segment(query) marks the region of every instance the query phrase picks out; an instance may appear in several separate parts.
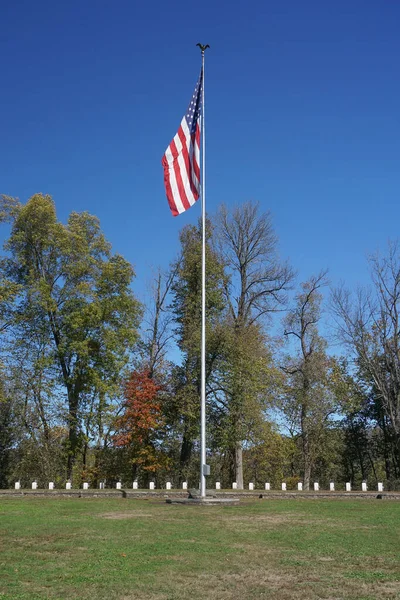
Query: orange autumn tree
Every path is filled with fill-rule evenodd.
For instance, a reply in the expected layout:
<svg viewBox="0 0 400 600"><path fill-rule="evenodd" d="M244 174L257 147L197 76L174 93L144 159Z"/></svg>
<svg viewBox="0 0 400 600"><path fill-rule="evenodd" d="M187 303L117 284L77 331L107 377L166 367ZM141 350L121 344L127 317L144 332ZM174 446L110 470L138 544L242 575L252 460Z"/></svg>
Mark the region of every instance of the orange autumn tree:
<svg viewBox="0 0 400 600"><path fill-rule="evenodd" d="M159 435L164 423L161 408L160 392L162 388L151 378L148 370L133 371L126 383L124 392L125 396L124 413L116 420L116 433L114 437L114 442L117 447L122 447L127 449L133 469L133 474L135 478L140 474L144 474L146 479L160 468L165 466L165 458L159 448Z"/></svg>

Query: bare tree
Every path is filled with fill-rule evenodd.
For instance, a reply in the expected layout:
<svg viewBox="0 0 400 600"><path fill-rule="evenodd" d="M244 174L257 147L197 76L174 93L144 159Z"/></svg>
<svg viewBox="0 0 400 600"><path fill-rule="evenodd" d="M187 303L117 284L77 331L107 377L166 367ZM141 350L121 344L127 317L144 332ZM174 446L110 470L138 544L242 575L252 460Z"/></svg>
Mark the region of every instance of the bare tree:
<svg viewBox="0 0 400 600"><path fill-rule="evenodd" d="M358 289L355 299L343 286L333 291L332 301L333 311L337 318L338 331L342 340L354 355L361 374L370 387L383 412L382 426L388 429L392 453L392 467L386 464L388 477L400 478L400 307L400 249L399 242L389 243L387 255L374 254L369 260L371 271L372 289Z"/></svg>
<svg viewBox="0 0 400 600"><path fill-rule="evenodd" d="M302 445L303 467L304 472L303 483L305 491L309 489L312 469L316 454L318 440L333 409L332 398L327 385L327 376L329 364L329 360L326 354L326 343L318 332L318 326L321 316L321 305L322 297L319 289L327 284L326 271L322 271L316 276L311 277L307 282L302 284L302 290L296 297L295 306L288 314L285 320L285 335L296 340L299 348L295 356L288 359L282 368L289 378L283 402L283 411L292 422L293 429L298 429Z"/></svg>
<svg viewBox="0 0 400 600"><path fill-rule="evenodd" d="M169 348L169 345L173 337L173 332L171 326L173 319L173 315L167 305L172 284L176 275L180 262L179 258L167 272L163 272L159 268L154 278L152 284L151 297L150 301L146 303L146 311L144 317L144 323L145 329L143 337L143 358L148 368L150 377L153 377L155 371L162 366Z"/></svg>
<svg viewBox="0 0 400 600"><path fill-rule="evenodd" d="M268 212L260 215L258 205L249 202L230 210L224 206L220 209L217 222L217 237L220 253L224 259L228 276L225 287L225 296L228 307L230 323L233 330L233 345L244 350L245 346L242 342L251 328L261 328L267 321L271 313L282 310L286 302L286 292L289 288L293 279L293 272L286 262L281 262L277 252L277 238L273 228L271 216ZM232 417L233 445L232 454L235 458L236 481L238 489L243 489L243 467L242 452L243 442L244 398L246 387L246 375L241 366L246 361L243 352L232 352L231 357L234 363L230 369L237 375L231 379L235 382L229 392L229 405L233 408Z"/></svg>
<svg viewBox="0 0 400 600"><path fill-rule="evenodd" d="M270 212L259 214L259 208L257 204L248 202L230 211L225 206L221 207L218 218L218 234L221 252L224 257L227 269L232 277L226 289L226 297L235 326L247 326L281 309L285 306L287 299L286 293L292 283L294 274L287 262L281 262L277 250L278 240L273 228Z"/></svg>

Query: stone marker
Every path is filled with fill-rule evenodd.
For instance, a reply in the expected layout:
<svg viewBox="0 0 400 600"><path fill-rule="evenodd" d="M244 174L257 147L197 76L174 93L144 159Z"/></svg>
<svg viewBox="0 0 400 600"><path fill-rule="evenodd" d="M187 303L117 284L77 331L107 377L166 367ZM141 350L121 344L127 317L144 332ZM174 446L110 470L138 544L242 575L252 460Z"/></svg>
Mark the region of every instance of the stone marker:
<svg viewBox="0 0 400 600"><path fill-rule="evenodd" d="M67 490L71 490L72 486L71 481L67 481L66 484L66 488Z"/></svg>
<svg viewBox="0 0 400 600"><path fill-rule="evenodd" d="M18 481L16 482L15 483L15 489L18 490L20 489L20 482Z"/></svg>
<svg viewBox="0 0 400 600"><path fill-rule="evenodd" d="M182 484L182 488L183 490L187 490L187 481L184 481Z"/></svg>
<svg viewBox="0 0 400 600"><path fill-rule="evenodd" d="M217 481L216 484L216 490L220 490L221 489L221 485L219 481Z"/></svg>
<svg viewBox="0 0 400 600"><path fill-rule="evenodd" d="M367 492L367 484L366 482L362 482L362 490L363 492Z"/></svg>
<svg viewBox="0 0 400 600"><path fill-rule="evenodd" d="M105 489L105 484L104 482L100 482L99 485L99 489Z"/></svg>
<svg viewBox="0 0 400 600"><path fill-rule="evenodd" d="M298 490L298 491L302 491L303 490L303 486L302 482L298 482L297 486Z"/></svg>
<svg viewBox="0 0 400 600"><path fill-rule="evenodd" d="M34 481L32 483L32 489L35 490L37 489L37 483L38 482Z"/></svg>
<svg viewBox="0 0 400 600"><path fill-rule="evenodd" d="M54 490L54 482L49 482L49 490Z"/></svg>
<svg viewBox="0 0 400 600"><path fill-rule="evenodd" d="M379 482L378 483L378 492L383 492L383 483Z"/></svg>
<svg viewBox="0 0 400 600"><path fill-rule="evenodd" d="M88 482L84 482L83 484L83 488L84 490L88 490L89 489L89 485Z"/></svg>
<svg viewBox="0 0 400 600"><path fill-rule="evenodd" d="M233 482L232 485L232 489L237 489L237 482Z"/></svg>
<svg viewBox="0 0 400 600"><path fill-rule="evenodd" d="M251 481L249 484L249 490L252 491L254 490L254 485Z"/></svg>
<svg viewBox="0 0 400 600"><path fill-rule="evenodd" d="M172 482L168 481L166 483L166 488L167 490L171 490L171 483Z"/></svg>
<svg viewBox="0 0 400 600"><path fill-rule="evenodd" d="M314 491L319 491L319 484L318 482L314 482Z"/></svg>
<svg viewBox="0 0 400 600"><path fill-rule="evenodd" d="M137 491L138 487L138 483L136 479L134 482L133 480L133 489L136 489Z"/></svg>
<svg viewBox="0 0 400 600"><path fill-rule="evenodd" d="M348 482L346 484L346 492L350 492L351 490L351 484L352 483Z"/></svg>
<svg viewBox="0 0 400 600"><path fill-rule="evenodd" d="M335 491L335 484L334 482L330 482L330 491Z"/></svg>
<svg viewBox="0 0 400 600"><path fill-rule="evenodd" d="M270 484L271 483L267 482L265 484L265 489L266 491L270 491Z"/></svg>
<svg viewBox="0 0 400 600"><path fill-rule="evenodd" d="M121 482L120 481L116 483L116 489L121 490L122 486Z"/></svg>
<svg viewBox="0 0 400 600"><path fill-rule="evenodd" d="M155 488L155 484L152 480L150 483L149 481L149 488L150 490L154 490Z"/></svg>
<svg viewBox="0 0 400 600"><path fill-rule="evenodd" d="M286 491L286 484L284 481L282 484L282 491Z"/></svg>

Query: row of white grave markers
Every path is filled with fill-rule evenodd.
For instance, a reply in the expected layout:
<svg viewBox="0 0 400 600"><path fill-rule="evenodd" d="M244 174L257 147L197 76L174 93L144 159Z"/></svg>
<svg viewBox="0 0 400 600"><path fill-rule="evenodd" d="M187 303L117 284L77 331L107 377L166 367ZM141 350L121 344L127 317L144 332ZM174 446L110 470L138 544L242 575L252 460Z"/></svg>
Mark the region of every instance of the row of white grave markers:
<svg viewBox="0 0 400 600"><path fill-rule="evenodd" d="M72 490L72 484L69 480L66 483L66 490ZM54 482L49 482L48 489L53 491L55 488ZM18 480L15 484L15 490L21 490L21 484ZM84 482L82 486L84 490L89 490L89 482ZM38 490L37 482L33 480L32 485L32 490ZM155 483L150 481L149 486L149 490L155 490ZM121 491L122 487L121 482L116 482L116 489ZM171 482L166 482L166 489L171 491L172 487ZM100 481L99 485L99 489L105 489L105 483ZM188 483L183 481L182 485L182 489L187 490ZM133 481L133 489L139 489L137 481Z"/></svg>
<svg viewBox="0 0 400 600"><path fill-rule="evenodd" d="M362 491L364 492L368 491L367 483L362 481L361 487ZM347 482L345 485L346 492L350 492L352 488L351 487L351 483ZM297 491L303 491L303 485L301 481L297 485ZM378 482L378 492L383 492L383 483ZM320 489L318 482L314 482L314 491L319 491ZM266 482L265 485L265 491L271 491L270 483ZM330 481L330 491L335 491L335 483ZM254 483L249 482L249 491L254 491ZM281 487L282 491L287 491L287 487L285 482L283 482ZM237 489L237 484L235 481L232 485L232 489ZM216 490L221 489L218 481L216 484Z"/></svg>
<svg viewBox="0 0 400 600"><path fill-rule="evenodd" d="M347 482L345 486L346 493L351 491L351 483ZM71 491L72 487L71 481L66 481L66 489ZM49 490L55 490L54 482L49 482L48 487ZM89 482L83 482L83 490L89 490ZM149 482L149 490L155 490L155 482ZM303 485L300 481L297 485L297 491L303 491ZM365 492L368 490L366 482L362 482L362 491ZM383 492L383 483L378 482L378 492ZM318 482L314 482L314 491L319 491L320 489ZM265 485L265 491L271 491L270 483L266 482ZM166 490L172 490L172 484L168 481L166 484ZM15 489L20 491L21 485L18 480L15 484ZM36 481L32 481L32 489L34 490L38 489ZM330 482L330 491L335 491L335 486L334 482ZM182 489L187 490L188 483L186 481L182 483ZM121 482L116 482L116 489L121 490L122 486ZM282 491L287 491L286 483L284 481L281 487ZM137 481L133 481L133 489L139 489ZM220 482L216 482L215 487L216 490L220 490L221 486ZM105 489L105 483L100 481L99 489ZM249 490L254 491L254 483L250 482L249 485ZM232 489L237 490L237 484L235 481L232 485Z"/></svg>

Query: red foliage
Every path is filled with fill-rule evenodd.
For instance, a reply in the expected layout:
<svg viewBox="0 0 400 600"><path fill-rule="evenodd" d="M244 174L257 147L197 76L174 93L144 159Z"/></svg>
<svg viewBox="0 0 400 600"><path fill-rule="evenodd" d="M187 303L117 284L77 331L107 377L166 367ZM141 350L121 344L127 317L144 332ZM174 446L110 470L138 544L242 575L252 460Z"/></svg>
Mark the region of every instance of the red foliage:
<svg viewBox="0 0 400 600"><path fill-rule="evenodd" d="M159 397L160 386L155 383L149 376L149 371L133 371L125 387L125 398L126 398L124 414L117 420L116 427L118 432L114 437L114 441L117 446L127 446L133 444L147 444L152 433L162 425L161 405Z"/></svg>

